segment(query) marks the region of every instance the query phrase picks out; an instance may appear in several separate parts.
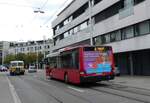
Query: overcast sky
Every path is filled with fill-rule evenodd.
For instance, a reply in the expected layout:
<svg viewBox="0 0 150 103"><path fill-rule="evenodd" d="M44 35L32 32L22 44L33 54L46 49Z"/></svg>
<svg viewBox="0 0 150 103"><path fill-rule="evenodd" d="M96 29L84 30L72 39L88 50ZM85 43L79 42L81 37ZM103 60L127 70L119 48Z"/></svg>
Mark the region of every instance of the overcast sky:
<svg viewBox="0 0 150 103"><path fill-rule="evenodd" d="M52 38L52 35L51 22L56 16L53 15L56 14L69 3L73 0L0 0L0 41L22 41L35 40L39 40L43 39L44 35L47 38ZM41 9L39 10L46 12L44 13L35 13L32 11L38 10L39 7ZM53 19L50 18L54 17L53 18Z"/></svg>

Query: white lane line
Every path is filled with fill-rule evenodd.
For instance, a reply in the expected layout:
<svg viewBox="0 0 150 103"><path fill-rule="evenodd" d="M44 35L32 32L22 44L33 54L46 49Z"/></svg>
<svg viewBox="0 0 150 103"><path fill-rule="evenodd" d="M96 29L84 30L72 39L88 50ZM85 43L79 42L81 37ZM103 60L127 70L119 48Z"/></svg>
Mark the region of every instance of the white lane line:
<svg viewBox="0 0 150 103"><path fill-rule="evenodd" d="M15 88L14 87L11 83L8 77L6 77L9 85L9 88L11 92L14 102L15 103L21 103L21 101L19 97L16 92Z"/></svg>
<svg viewBox="0 0 150 103"><path fill-rule="evenodd" d="M68 88L76 91L79 92L83 93L85 91L77 88L76 88L69 86L68 87Z"/></svg>

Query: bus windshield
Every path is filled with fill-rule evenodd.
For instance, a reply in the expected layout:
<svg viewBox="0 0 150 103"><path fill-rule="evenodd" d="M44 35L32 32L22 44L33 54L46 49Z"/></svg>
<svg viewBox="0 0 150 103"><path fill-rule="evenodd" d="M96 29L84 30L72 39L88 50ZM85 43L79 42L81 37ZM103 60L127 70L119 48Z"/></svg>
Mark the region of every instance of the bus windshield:
<svg viewBox="0 0 150 103"><path fill-rule="evenodd" d="M11 63L11 66L17 66L17 63Z"/></svg>
<svg viewBox="0 0 150 103"><path fill-rule="evenodd" d="M18 63L18 66L23 66L23 63L19 62L21 63Z"/></svg>
<svg viewBox="0 0 150 103"><path fill-rule="evenodd" d="M10 62L11 66L24 66L24 62L22 61L12 61Z"/></svg>
<svg viewBox="0 0 150 103"><path fill-rule="evenodd" d="M84 50L84 68L87 74L94 73L99 73L97 74L101 73L106 72L111 72L112 58L112 51L111 47L85 47Z"/></svg>

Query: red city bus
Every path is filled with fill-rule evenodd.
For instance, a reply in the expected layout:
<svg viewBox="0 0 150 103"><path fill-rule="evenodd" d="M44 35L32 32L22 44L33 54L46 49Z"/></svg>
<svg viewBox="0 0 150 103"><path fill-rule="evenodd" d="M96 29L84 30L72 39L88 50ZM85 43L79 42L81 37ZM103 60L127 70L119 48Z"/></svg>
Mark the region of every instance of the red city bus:
<svg viewBox="0 0 150 103"><path fill-rule="evenodd" d="M48 77L57 79L65 81L66 83L68 82L78 84L86 82L95 82L114 79L114 62L112 48L109 46L78 46L80 47L68 48L67 48L58 52L52 53L48 55L47 54L46 60L47 58L46 69L46 76Z"/></svg>

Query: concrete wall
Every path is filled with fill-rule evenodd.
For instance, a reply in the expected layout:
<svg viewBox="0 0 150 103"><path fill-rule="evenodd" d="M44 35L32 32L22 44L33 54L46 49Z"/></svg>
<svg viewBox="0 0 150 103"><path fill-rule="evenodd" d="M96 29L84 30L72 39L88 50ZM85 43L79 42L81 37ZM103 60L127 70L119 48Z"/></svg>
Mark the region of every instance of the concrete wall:
<svg viewBox="0 0 150 103"><path fill-rule="evenodd" d="M72 14L73 13L79 8L87 2L89 1L87 0L74 0L74 2L64 11L52 22L52 28L59 24L61 22L66 18Z"/></svg>
<svg viewBox="0 0 150 103"><path fill-rule="evenodd" d="M120 19L121 13L117 13L119 14L113 16L94 25L93 29L93 33L92 37L105 34L112 31L117 30L124 27L138 23L145 20L150 19L150 0L147 0L133 7L133 15ZM144 35L146 36L141 36L139 37L128 39L121 41L110 43L106 45L112 45L116 53L119 52L129 51L143 49L150 48L150 42L148 45L148 43L150 40L150 35ZM90 28L88 28L84 31L78 32L77 34L73 35L72 35L57 42L55 47L52 49L58 49L62 47L76 43L90 38L91 37L90 32ZM89 0L75 0L65 11L60 14L56 20L52 23L53 27L55 26L76 10L88 1ZM70 23L66 25L60 29L56 31L56 35L53 37L55 37L61 34L75 26L88 19L89 17L89 9L87 9L87 11L78 17ZM92 16L93 16L101 11L119 1L120 0L103 0L92 8Z"/></svg>

